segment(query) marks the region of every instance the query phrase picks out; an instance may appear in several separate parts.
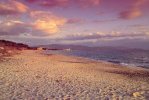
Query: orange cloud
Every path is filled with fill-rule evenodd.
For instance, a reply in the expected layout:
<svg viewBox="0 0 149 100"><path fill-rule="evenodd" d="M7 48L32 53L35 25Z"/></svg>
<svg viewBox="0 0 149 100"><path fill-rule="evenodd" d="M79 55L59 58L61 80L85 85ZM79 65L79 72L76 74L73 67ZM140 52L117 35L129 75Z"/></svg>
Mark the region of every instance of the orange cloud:
<svg viewBox="0 0 149 100"><path fill-rule="evenodd" d="M29 8L27 6L20 2L16 1L12 1L12 3L14 6L18 11L18 12L23 13L27 12Z"/></svg>
<svg viewBox="0 0 149 100"><path fill-rule="evenodd" d="M55 18L50 19L36 19L34 22L28 23L23 22L19 20L8 20L0 22L0 36L3 35L10 35L15 36L13 35L17 36L22 35L27 33L28 34L35 36L46 36L51 35L60 31L60 26L64 25L66 21L65 20L64 18Z"/></svg>
<svg viewBox="0 0 149 100"><path fill-rule="evenodd" d="M141 16L142 14L142 12L140 8L145 2L147 0L135 0L135 1L130 8L131 9L129 9L125 11L120 12L120 18L125 19L133 19Z"/></svg>
<svg viewBox="0 0 149 100"><path fill-rule="evenodd" d="M134 9L133 9L126 11L120 13L120 18L125 19L133 19L138 17L142 15L142 11L141 13L140 9L136 8Z"/></svg>
<svg viewBox="0 0 149 100"><path fill-rule="evenodd" d="M56 33L60 31L59 27L65 24L66 23L66 19L61 17L56 16L51 13L49 13L41 11L33 11L32 13L31 11L31 15L35 20L35 22L33 24L33 28L37 29L38 30L42 31L48 34L48 35Z"/></svg>
<svg viewBox="0 0 149 100"><path fill-rule="evenodd" d="M4 21L6 20L0 22L0 35L19 35L17 36L21 35L26 34L26 33L34 36L46 36L56 33L60 31L60 27L64 25L67 22L65 18L59 17L49 12L39 11L32 11L28 14L30 14L32 21L33 22L23 22L20 20L8 20ZM22 11L24 11L23 9Z"/></svg>
<svg viewBox="0 0 149 100"><path fill-rule="evenodd" d="M59 32L59 26L63 25L65 22L65 20L61 19L53 19L49 20L39 20L35 21L34 26L35 29L40 30L48 34L51 34Z"/></svg>
<svg viewBox="0 0 149 100"><path fill-rule="evenodd" d="M29 8L27 6L20 2L13 0L14 1L10 1L6 3L7 2L0 2L0 15L5 15L14 14L23 13L27 12Z"/></svg>

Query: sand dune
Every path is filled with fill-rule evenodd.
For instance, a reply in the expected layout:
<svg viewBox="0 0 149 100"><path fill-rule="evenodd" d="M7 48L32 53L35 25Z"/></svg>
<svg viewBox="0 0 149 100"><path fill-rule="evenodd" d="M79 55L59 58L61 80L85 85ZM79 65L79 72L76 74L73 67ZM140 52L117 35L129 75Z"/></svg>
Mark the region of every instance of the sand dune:
<svg viewBox="0 0 149 100"><path fill-rule="evenodd" d="M6 58L5 61L0 62L0 100L21 100L19 99L26 100L55 100L53 99L60 100L100 100L149 100L149 70L141 68L136 68L132 67L130 68L107 63L91 61L86 59L74 57L69 57L61 55L44 55L39 51L25 50L21 54Z"/></svg>

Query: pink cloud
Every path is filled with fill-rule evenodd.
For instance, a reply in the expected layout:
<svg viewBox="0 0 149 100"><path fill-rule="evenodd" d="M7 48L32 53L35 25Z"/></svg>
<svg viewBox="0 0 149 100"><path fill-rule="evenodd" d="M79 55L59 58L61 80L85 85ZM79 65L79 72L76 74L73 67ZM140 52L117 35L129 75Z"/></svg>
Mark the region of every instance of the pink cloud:
<svg viewBox="0 0 149 100"><path fill-rule="evenodd" d="M110 22L117 21L117 19L112 19L100 20L96 19L98 20L94 20L91 22L96 23L103 23Z"/></svg>
<svg viewBox="0 0 149 100"><path fill-rule="evenodd" d="M29 9L27 6L20 2L16 1L12 0L14 1L2 2L0 2L0 15L6 15L15 14L24 13L28 11Z"/></svg>
<svg viewBox="0 0 149 100"><path fill-rule="evenodd" d="M13 19L15 20L9 19L5 19L7 20L0 21L0 36L5 36L6 34L6 36L10 35L11 36L19 36L24 34L28 34L34 36L49 36L53 34L55 34L61 31L61 26L62 26L68 21L65 18L57 16L50 12L40 11L30 11L29 14L31 20L32 18L32 21L30 22L24 22L18 19Z"/></svg>
<svg viewBox="0 0 149 100"><path fill-rule="evenodd" d="M76 0L79 5L84 8L92 6L98 6L100 4L101 0Z"/></svg>
<svg viewBox="0 0 149 100"><path fill-rule="evenodd" d="M125 19L133 19L141 16L142 14L141 10L137 8L133 9L131 9L127 11L124 11L120 13L120 18Z"/></svg>
<svg viewBox="0 0 149 100"><path fill-rule="evenodd" d="M0 30L1 28L0 33L1 36L6 35L8 35L17 36L26 32L27 32L29 25L21 21L17 20L7 20L0 23Z"/></svg>
<svg viewBox="0 0 149 100"><path fill-rule="evenodd" d="M85 21L85 20L77 18L72 18L67 20L67 24L71 24L84 23Z"/></svg>
<svg viewBox="0 0 149 100"><path fill-rule="evenodd" d="M37 4L42 6L49 7L62 7L66 6L69 2L69 0L25 0L28 2Z"/></svg>
<svg viewBox="0 0 149 100"><path fill-rule="evenodd" d="M140 8L144 3L145 5L146 0L135 0L129 9L124 11L120 12L120 18L125 19L132 19L140 17L142 14L142 12Z"/></svg>
<svg viewBox="0 0 149 100"><path fill-rule="evenodd" d="M98 6L99 5L101 0L25 0L31 3L34 3L42 6L49 7L62 7L71 6L71 4L75 4L80 6L80 7L84 8L92 6Z"/></svg>
<svg viewBox="0 0 149 100"><path fill-rule="evenodd" d="M34 36L49 36L56 33L60 32L60 27L64 25L66 23L66 19L62 17L57 16L52 13L48 12L40 11L31 11L30 14L30 18L34 20L30 22L23 22L20 20L5 20L0 22L0 36L6 36L4 35L9 36L7 35L12 36L19 36L24 34L28 34Z"/></svg>
<svg viewBox="0 0 149 100"><path fill-rule="evenodd" d="M42 2L41 1L41 5L51 7L58 6L62 7L61 6L63 7L67 5L69 1L70 0L47 0Z"/></svg>

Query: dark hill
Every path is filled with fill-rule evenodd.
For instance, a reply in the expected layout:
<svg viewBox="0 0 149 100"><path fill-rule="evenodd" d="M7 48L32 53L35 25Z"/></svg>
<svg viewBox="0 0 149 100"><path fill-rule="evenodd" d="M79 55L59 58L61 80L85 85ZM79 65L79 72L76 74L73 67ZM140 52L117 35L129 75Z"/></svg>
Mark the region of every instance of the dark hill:
<svg viewBox="0 0 149 100"><path fill-rule="evenodd" d="M16 54L18 51L30 49L30 47L28 45L20 43L17 43L5 40L0 40L0 57L4 56L8 56L14 54Z"/></svg>

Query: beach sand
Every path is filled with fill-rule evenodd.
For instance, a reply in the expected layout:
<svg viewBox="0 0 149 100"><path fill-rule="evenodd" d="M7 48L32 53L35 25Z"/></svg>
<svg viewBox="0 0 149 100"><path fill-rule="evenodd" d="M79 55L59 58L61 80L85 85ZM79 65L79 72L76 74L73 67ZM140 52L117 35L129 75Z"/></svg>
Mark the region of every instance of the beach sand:
<svg viewBox="0 0 149 100"><path fill-rule="evenodd" d="M74 57L59 55L46 55L41 53L43 52L36 50L38 51L28 50L24 50L19 54L6 58L2 61L0 61L0 100L58 100L149 100L149 70L137 67L126 67L109 63L99 62L93 61L86 59Z"/></svg>

